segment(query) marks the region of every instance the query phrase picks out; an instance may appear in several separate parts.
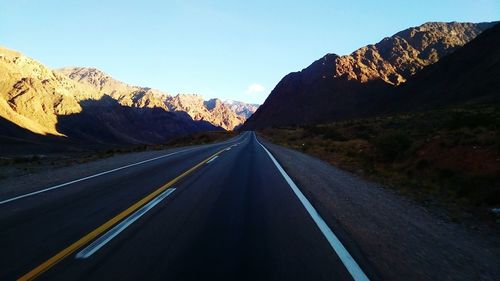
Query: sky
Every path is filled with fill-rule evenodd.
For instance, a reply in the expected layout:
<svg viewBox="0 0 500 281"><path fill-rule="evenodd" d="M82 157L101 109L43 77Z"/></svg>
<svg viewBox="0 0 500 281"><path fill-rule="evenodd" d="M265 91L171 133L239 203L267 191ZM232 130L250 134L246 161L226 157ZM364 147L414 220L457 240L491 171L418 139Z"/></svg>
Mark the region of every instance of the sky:
<svg viewBox="0 0 500 281"><path fill-rule="evenodd" d="M193 1L189 0L175 1L126 1L87 0L83 1L25 0L0 0L0 45L19 51L52 68L71 66L83 66L99 68L113 77L129 84L155 88L171 94L184 93L196 93L208 98L230 99L253 103L262 103L282 77L289 73L303 69L327 53L348 54L360 47L376 42L401 30L430 21L457 21L476 22L500 20L500 0L438 0L334 1L255 0L249 1Z"/></svg>

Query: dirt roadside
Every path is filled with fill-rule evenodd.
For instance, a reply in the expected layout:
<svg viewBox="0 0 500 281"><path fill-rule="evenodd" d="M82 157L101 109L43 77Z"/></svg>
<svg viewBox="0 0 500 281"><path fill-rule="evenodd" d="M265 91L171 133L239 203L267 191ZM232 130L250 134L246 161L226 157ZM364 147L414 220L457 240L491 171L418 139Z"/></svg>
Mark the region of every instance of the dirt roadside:
<svg viewBox="0 0 500 281"><path fill-rule="evenodd" d="M0 198L8 198L17 194L21 194L31 192L33 188L47 187L92 175L131 164L150 159L178 151L193 148L196 146L190 147L183 147L160 150L126 153L95 160L90 160L83 163L79 163L75 159L71 164L67 164L66 160L59 160L52 164L42 163L33 168L22 173L21 172L13 173L9 170L10 175L0 179ZM10 169L7 165L0 169Z"/></svg>
<svg viewBox="0 0 500 281"><path fill-rule="evenodd" d="M48 187L88 176L171 153L176 151L188 149L219 143L236 136L234 132L220 132L216 131L195 134L174 139L165 144L155 145L145 145L111 148L104 151L64 152L44 154L18 155L14 158L10 157L3 157L0 153L0 200L33 191L42 187Z"/></svg>
<svg viewBox="0 0 500 281"><path fill-rule="evenodd" d="M453 222L442 215L427 209L408 199L401 196L390 190L332 166L327 163L297 151L272 144L260 138L281 164L352 254L368 267L368 274L375 275L375 279L388 280L497 280L500 275L500 236L489 228L472 228Z"/></svg>

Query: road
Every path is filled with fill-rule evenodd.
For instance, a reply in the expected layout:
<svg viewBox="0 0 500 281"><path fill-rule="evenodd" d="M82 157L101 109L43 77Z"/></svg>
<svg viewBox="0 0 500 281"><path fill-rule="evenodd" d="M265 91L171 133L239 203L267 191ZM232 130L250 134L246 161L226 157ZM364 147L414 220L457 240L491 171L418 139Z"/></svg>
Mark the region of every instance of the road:
<svg viewBox="0 0 500 281"><path fill-rule="evenodd" d="M39 187L40 192L12 200L0 199L0 280L30 279L47 280L369 280L361 269L279 165L259 142L253 132L245 132L239 136L223 143L190 149L164 157L50 189Z"/></svg>

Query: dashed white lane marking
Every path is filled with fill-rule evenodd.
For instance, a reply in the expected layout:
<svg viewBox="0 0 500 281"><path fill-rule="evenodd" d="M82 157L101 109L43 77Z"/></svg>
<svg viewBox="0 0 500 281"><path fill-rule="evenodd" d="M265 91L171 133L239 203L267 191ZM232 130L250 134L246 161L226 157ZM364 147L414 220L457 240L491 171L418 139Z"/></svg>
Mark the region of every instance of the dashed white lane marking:
<svg viewBox="0 0 500 281"><path fill-rule="evenodd" d="M256 140L269 156L277 168L309 214L340 259L355 281L369 281L369 279L350 254L337 237L323 219L289 176L284 170L274 157L257 139L253 132L255 140Z"/></svg>
<svg viewBox="0 0 500 281"><path fill-rule="evenodd" d="M191 149L187 149L178 151L157 157L149 159L135 163L127 165L99 173L85 177L47 188L33 192L18 196L1 201L0 200L0 205L13 201L45 192L63 187L69 185L79 182L94 178L100 176L114 172L128 168L139 165L149 162L167 157L180 153L190 151L197 148L193 148Z"/></svg>
<svg viewBox="0 0 500 281"><path fill-rule="evenodd" d="M205 163L207 164L211 163L213 161L220 156L217 156L219 155L215 156Z"/></svg>
<svg viewBox="0 0 500 281"><path fill-rule="evenodd" d="M80 259L85 259L91 256L124 230L133 223L154 207L173 192L175 191L175 188L169 188L159 195L154 199L147 204L142 207L103 235L85 248L76 254L75 258Z"/></svg>
<svg viewBox="0 0 500 281"><path fill-rule="evenodd" d="M0 201L0 205L10 202L42 193L60 188L66 186L83 181L107 174L142 164L160 159L171 156L176 154L193 150L201 148L202 147L195 147L197 148L192 148L178 151L164 155L145 160L135 163L127 165L106 171L78 179L74 180L61 184L46 188L40 190L25 194L10 198ZM234 140L213 144L208 146L223 144L233 141L238 141L244 137L243 135L235 140Z"/></svg>

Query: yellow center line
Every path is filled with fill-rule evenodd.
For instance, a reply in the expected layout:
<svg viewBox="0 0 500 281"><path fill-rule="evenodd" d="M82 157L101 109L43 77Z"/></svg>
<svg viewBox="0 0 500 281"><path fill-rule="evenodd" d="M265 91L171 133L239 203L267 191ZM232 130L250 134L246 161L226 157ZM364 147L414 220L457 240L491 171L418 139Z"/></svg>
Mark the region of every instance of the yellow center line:
<svg viewBox="0 0 500 281"><path fill-rule="evenodd" d="M224 148L199 163L175 178L157 189L114 217L69 246L47 260L18 279L19 280L32 280L43 273L68 256L109 229L117 223L127 217L131 214L163 192L181 179L193 172L212 158L222 153L226 149Z"/></svg>

